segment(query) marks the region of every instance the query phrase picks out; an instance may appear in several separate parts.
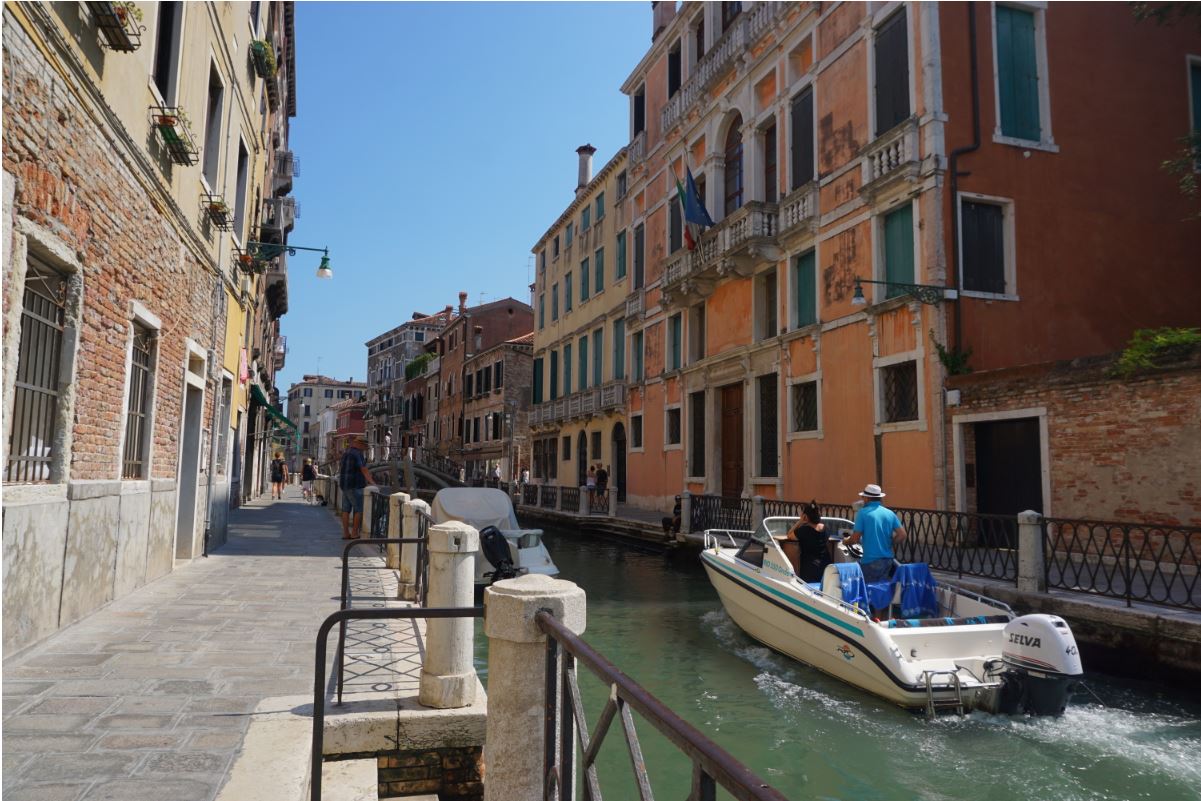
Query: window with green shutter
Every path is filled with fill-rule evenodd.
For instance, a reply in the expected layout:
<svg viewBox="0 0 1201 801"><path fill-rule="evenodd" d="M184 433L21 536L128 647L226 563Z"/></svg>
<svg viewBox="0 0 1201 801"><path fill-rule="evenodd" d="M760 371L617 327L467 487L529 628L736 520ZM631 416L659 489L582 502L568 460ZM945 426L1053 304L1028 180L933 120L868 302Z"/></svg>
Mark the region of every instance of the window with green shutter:
<svg viewBox="0 0 1201 801"><path fill-rule="evenodd" d="M581 261L580 270L580 298L581 302L588 300L590 292L589 267L589 260L585 259Z"/></svg>
<svg viewBox="0 0 1201 801"><path fill-rule="evenodd" d="M555 400L559 395L558 388L558 381L559 377L558 370L559 360L557 351L551 351L550 356L549 383L549 396L551 401Z"/></svg>
<svg viewBox="0 0 1201 801"><path fill-rule="evenodd" d="M616 240L616 279L620 279L626 276L626 230L618 233Z"/></svg>
<svg viewBox="0 0 1201 801"><path fill-rule="evenodd" d="M1034 11L996 5L996 54L1001 131L1003 135L1026 140L1039 141L1041 137L1039 102L1039 80L1036 50Z"/></svg>
<svg viewBox="0 0 1201 801"><path fill-rule="evenodd" d="M564 312L570 312L573 307L573 275L569 269L567 273L564 277Z"/></svg>
<svg viewBox="0 0 1201 801"><path fill-rule="evenodd" d="M875 71L875 105L876 117L875 136L882 135L910 116L909 89L908 29L906 12L904 8L891 17L875 32L874 49Z"/></svg>
<svg viewBox="0 0 1201 801"><path fill-rule="evenodd" d="M592 368L593 372L592 381L594 386L598 386L602 383L603 377L603 329L597 329L593 331L592 340Z"/></svg>
<svg viewBox="0 0 1201 801"><path fill-rule="evenodd" d="M884 217L883 226L884 250L884 280L910 284L914 283L914 250L912 204L910 203ZM888 287L887 297L894 297L905 293L902 289L895 287Z"/></svg>
<svg viewBox="0 0 1201 801"><path fill-rule="evenodd" d="M816 302L816 260L814 250L796 257L794 264L793 281L795 302L793 327L798 328L817 323Z"/></svg>
<svg viewBox="0 0 1201 801"><path fill-rule="evenodd" d="M642 382L644 377L643 360L643 331L638 331L633 336L631 350L633 365L633 380L636 382Z"/></svg>
<svg viewBox="0 0 1201 801"><path fill-rule="evenodd" d="M589 341L587 335L578 339L578 359L579 363L578 378L578 390L585 390L588 386L588 376L589 362L588 355Z"/></svg>
<svg viewBox="0 0 1201 801"><path fill-rule="evenodd" d="M569 343L563 346L563 380L562 395L566 397L572 393L572 345Z"/></svg>
<svg viewBox="0 0 1201 801"><path fill-rule="evenodd" d="M581 221L580 228L581 232L585 232L589 230L591 226L590 219L590 213L591 211L589 207L585 206L582 210L581 215Z"/></svg>
<svg viewBox="0 0 1201 801"><path fill-rule="evenodd" d="M614 380L625 380L625 326L624 319L616 319L613 324L613 376Z"/></svg>
<svg viewBox="0 0 1201 801"><path fill-rule="evenodd" d="M539 404L543 402L543 358L540 357L533 360L533 379L532 386L533 404Z"/></svg>
<svg viewBox="0 0 1201 801"><path fill-rule="evenodd" d="M595 203L596 210L595 213L595 217L598 222L605 217L605 193L602 191L597 195Z"/></svg>
<svg viewBox="0 0 1201 801"><path fill-rule="evenodd" d="M669 338L668 347L669 358L668 365L668 369L675 370L681 368L682 326L682 315L678 313L669 318L668 334Z"/></svg>
<svg viewBox="0 0 1201 801"><path fill-rule="evenodd" d="M597 294L602 291L604 286L604 249L600 248L595 251L593 260L594 282L594 290Z"/></svg>

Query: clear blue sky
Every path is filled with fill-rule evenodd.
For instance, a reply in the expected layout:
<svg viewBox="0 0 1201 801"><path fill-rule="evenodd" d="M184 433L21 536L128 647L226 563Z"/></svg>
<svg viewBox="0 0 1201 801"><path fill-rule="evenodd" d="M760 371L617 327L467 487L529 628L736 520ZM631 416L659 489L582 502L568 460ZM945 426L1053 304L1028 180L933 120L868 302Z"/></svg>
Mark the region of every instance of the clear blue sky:
<svg viewBox="0 0 1201 801"><path fill-rule="evenodd" d="M320 254L300 252L289 260L289 311L280 322L290 350L277 382L283 390L309 372L365 380L366 340L408 319L414 310L433 312L456 302L459 290L468 291L470 304L512 296L528 303L532 246L572 200L577 177L577 146L595 145L594 172L628 141L628 101L619 88L650 46L651 3L300 3L296 7L298 116L292 121L291 144L302 166L293 190L302 214L289 238L290 244L330 248L333 281L314 277Z"/></svg>

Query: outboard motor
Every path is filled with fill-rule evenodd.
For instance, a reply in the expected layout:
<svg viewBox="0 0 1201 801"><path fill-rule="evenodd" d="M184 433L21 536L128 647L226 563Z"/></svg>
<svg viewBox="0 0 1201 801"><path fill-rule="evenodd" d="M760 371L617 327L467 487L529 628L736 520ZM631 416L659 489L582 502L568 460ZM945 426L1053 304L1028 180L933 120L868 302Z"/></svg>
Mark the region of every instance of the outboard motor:
<svg viewBox="0 0 1201 801"><path fill-rule="evenodd" d="M483 574L491 579L491 583L501 580L517 577L518 573L512 562L512 557L506 537L496 526L487 526L479 532L482 555L491 564L493 571Z"/></svg>
<svg viewBox="0 0 1201 801"><path fill-rule="evenodd" d="M1078 649L1073 634L1065 621L1054 615L1032 614L1019 617L1008 623L1003 631L1001 678L1003 682L998 711L1004 714L1061 715L1083 671Z"/></svg>

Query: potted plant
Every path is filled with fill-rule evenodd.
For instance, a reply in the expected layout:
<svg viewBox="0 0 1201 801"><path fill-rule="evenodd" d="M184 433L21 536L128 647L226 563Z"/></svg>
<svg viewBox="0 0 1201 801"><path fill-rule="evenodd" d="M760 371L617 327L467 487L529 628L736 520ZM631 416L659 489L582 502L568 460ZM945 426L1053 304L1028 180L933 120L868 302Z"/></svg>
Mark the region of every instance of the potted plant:
<svg viewBox="0 0 1201 801"><path fill-rule="evenodd" d="M251 45L251 52L256 73L263 78L269 78L274 76L277 70L277 64L274 50L270 42L266 40L254 40Z"/></svg>
<svg viewBox="0 0 1201 801"><path fill-rule="evenodd" d="M225 215L229 213L229 208L227 204L223 199L218 198L214 198L208 201L208 208L210 212L215 215Z"/></svg>
<svg viewBox="0 0 1201 801"><path fill-rule="evenodd" d="M113 10L121 24L125 26L131 18L138 23L143 22L143 13L139 7L133 2L117 2L113 4Z"/></svg>

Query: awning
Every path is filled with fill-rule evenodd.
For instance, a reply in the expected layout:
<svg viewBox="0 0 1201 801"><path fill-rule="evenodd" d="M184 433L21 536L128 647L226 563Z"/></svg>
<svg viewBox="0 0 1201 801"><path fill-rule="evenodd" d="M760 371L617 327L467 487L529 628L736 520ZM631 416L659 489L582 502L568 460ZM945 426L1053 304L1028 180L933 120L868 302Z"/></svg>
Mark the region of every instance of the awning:
<svg viewBox="0 0 1201 801"><path fill-rule="evenodd" d="M250 386L253 399L258 403L264 406L269 416L273 418L278 423L293 430L297 429L297 423L291 420L285 415L278 411L270 402L262 388L257 382L252 382Z"/></svg>

